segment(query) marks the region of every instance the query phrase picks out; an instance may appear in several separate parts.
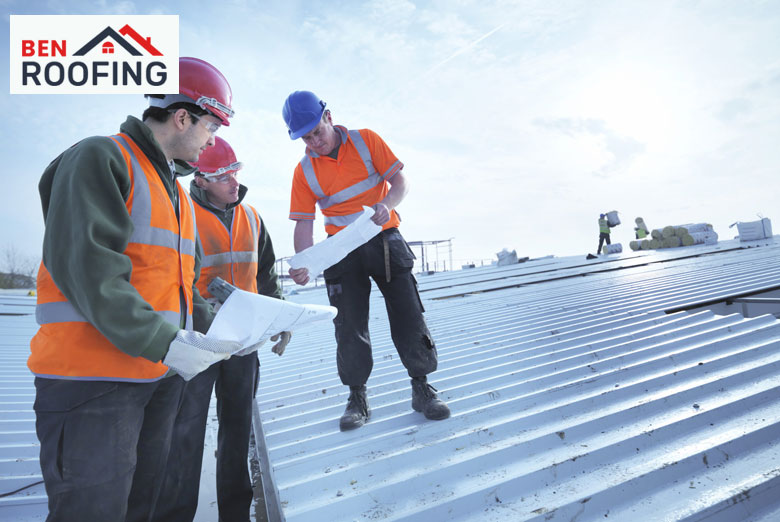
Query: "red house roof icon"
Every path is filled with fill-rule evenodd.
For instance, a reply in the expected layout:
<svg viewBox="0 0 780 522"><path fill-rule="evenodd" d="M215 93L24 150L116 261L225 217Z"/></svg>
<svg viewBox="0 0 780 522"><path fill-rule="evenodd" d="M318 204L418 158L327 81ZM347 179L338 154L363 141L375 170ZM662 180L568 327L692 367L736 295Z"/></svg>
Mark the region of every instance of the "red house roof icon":
<svg viewBox="0 0 780 522"><path fill-rule="evenodd" d="M130 26L127 24L119 30L119 33L125 36L128 36L134 40L153 56L162 56L162 53L154 47L151 43L151 38L149 37L144 38L138 33Z"/></svg>

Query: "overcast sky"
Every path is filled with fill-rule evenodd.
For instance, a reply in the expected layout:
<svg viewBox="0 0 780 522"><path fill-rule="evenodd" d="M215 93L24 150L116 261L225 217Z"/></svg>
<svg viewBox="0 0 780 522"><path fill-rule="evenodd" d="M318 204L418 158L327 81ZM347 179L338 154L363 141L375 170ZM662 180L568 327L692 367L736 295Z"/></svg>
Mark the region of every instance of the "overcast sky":
<svg viewBox="0 0 780 522"><path fill-rule="evenodd" d="M301 142L289 140L280 110L286 96L296 89L312 90L327 102L336 124L376 130L404 163L411 190L400 206L402 232L408 241L453 239L454 265L493 258L502 248L515 249L519 256L580 255L596 251L598 213L617 209L624 224L611 234L628 249L635 216L642 216L650 227L709 221L723 240L736 235L730 224L770 216L780 228L778 181L780 158L780 1L595 1L384 0L369 2L225 1L221 2L81 1L55 0L39 2L0 0L3 10L3 123L0 245L39 259L43 228L37 184L44 167L64 149L86 136L114 134L128 113L139 117L147 103L142 96L8 95L9 14L179 14L180 55L202 57L222 70L233 88L236 118L219 134L232 144L245 167L239 178L250 189L246 200L260 211L273 238L278 257L292 255L293 222L288 220L291 174L304 149ZM317 239L325 236L318 212Z"/></svg>

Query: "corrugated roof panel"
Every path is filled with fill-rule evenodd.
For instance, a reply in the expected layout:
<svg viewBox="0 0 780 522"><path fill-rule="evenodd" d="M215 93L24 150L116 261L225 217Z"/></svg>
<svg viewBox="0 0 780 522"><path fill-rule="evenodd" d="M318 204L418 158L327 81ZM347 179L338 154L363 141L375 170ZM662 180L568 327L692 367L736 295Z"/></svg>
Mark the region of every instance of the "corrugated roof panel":
<svg viewBox="0 0 780 522"><path fill-rule="evenodd" d="M370 311L375 363L368 389L373 419L358 431L340 433L337 425L349 392L336 375L334 338L331 325L297 332L283 358L263 352L258 402L279 510L285 520L638 520L775 520L780 512L778 497L780 380L780 324L771 315L747 319L735 314L665 312L723 300L739 295L773 292L780 286L777 265L778 244L746 249L733 241L715 247L603 257L595 261L549 258L507 267L491 267L419 277L427 318L440 352L440 369L430 378L454 412L448 421L428 421L410 409L410 383L392 344L381 297L375 291ZM33 298L1 296L0 307L0 491L40 480L32 403L34 395L33 379L26 367L29 339L35 331ZM0 500L2 520L42 520L46 513L44 488L40 485ZM323 290L304 291L292 299L326 303ZM720 304L727 313L739 307Z"/></svg>
<svg viewBox="0 0 780 522"><path fill-rule="evenodd" d="M665 314L667 308L773 288L780 283L772 266L777 251L771 248L730 251L676 261L563 278L553 272L546 275L548 281L474 294L448 290L453 299L425 300L426 316L439 349L440 365L430 379L453 410L451 419L431 422L411 410L409 380L391 343L381 299L376 292L371 301L371 329L375 366L368 384L372 419L356 431L340 433L337 425L349 391L337 378L332 327L299 332L282 358L263 353L258 403L282 514L286 520L561 520L607 518L620 520L741 519L744 513L764 521L778 510L776 474L780 473L780 422L780 324L772 315L746 319L739 315L717 315L709 311ZM502 268L483 269L488 283L478 282L479 268L469 271L471 288L493 289L507 284L489 282ZM442 278L420 278L423 298L442 286ZM303 293L295 299L322 300L322 293Z"/></svg>
<svg viewBox="0 0 780 522"><path fill-rule="evenodd" d="M39 446L35 430L35 415L32 407L35 396L33 377L25 365L29 352L29 342L38 327L34 318L35 297L0 295L0 496L0 519L10 522L44 520L47 512L47 499L43 485L39 461ZM21 491L7 495L17 490Z"/></svg>

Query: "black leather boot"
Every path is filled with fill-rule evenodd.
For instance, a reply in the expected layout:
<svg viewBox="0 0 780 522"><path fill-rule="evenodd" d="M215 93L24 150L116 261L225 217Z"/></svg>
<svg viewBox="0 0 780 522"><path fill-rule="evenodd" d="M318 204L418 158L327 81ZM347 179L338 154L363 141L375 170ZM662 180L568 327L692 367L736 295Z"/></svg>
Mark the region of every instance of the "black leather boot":
<svg viewBox="0 0 780 522"><path fill-rule="evenodd" d="M370 412L367 401L365 384L362 386L350 386L350 393L346 409L340 420L340 430L345 431L355 429L364 425L368 420L370 416Z"/></svg>
<svg viewBox="0 0 780 522"><path fill-rule="evenodd" d="M437 390L427 383L427 379L424 375L423 377L415 377L411 379L412 387L412 407L415 411L423 413L426 418L433 420L442 420L450 417L450 410L446 403L439 399L435 393Z"/></svg>

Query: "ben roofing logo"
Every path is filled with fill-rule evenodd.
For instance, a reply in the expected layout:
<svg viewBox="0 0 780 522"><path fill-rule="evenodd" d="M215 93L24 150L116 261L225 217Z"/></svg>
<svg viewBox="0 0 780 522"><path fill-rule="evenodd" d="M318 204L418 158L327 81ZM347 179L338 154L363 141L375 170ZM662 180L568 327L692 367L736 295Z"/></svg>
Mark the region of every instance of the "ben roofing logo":
<svg viewBox="0 0 780 522"><path fill-rule="evenodd" d="M178 16L168 15L140 16L22 16L12 15L10 21L10 94L164 94L178 91Z"/></svg>

